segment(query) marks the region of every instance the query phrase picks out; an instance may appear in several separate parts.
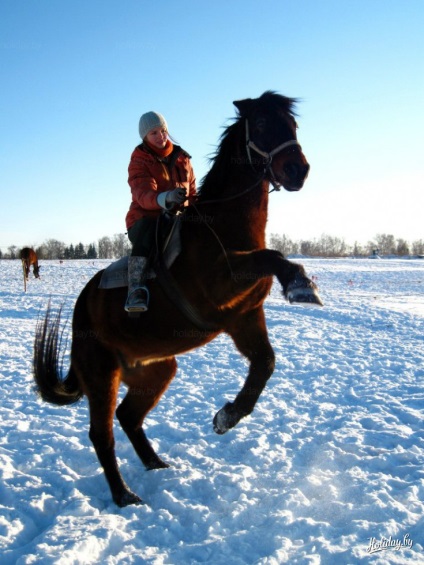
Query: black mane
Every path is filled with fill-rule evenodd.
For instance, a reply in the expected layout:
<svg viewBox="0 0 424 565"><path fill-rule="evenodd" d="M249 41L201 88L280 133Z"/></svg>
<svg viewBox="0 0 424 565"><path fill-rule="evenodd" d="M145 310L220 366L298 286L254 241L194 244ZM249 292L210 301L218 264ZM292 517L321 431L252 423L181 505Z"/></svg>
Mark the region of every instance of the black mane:
<svg viewBox="0 0 424 565"><path fill-rule="evenodd" d="M228 176L231 163L231 155L234 154L234 143L238 136L239 122L239 118L235 118L236 122L225 128L225 129L220 137L220 141L214 154L208 159L211 166L209 170L203 178L198 190L199 196L208 198L219 195L223 182Z"/></svg>
<svg viewBox="0 0 424 565"><path fill-rule="evenodd" d="M247 117L247 114L259 110L271 113L283 113L292 117L295 118L296 116L295 108L298 102L298 98L290 98L279 94L274 91L266 91L258 99L248 99L234 102L238 110L238 115L242 117Z"/></svg>

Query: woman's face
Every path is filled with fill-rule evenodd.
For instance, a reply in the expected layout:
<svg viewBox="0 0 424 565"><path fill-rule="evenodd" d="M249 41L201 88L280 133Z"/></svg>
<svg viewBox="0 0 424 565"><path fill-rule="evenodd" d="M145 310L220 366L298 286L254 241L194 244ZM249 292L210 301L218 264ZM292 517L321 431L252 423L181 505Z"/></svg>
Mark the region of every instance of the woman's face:
<svg viewBox="0 0 424 565"><path fill-rule="evenodd" d="M167 129L163 127L158 127L150 130L146 137L148 142L153 146L161 149L165 147L167 140Z"/></svg>

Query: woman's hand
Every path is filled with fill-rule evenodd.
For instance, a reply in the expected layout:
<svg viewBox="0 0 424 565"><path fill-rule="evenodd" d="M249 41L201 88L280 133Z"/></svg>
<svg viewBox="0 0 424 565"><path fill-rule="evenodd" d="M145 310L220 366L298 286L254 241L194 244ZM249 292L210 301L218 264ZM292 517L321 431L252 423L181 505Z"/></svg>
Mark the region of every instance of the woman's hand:
<svg viewBox="0 0 424 565"><path fill-rule="evenodd" d="M175 188L167 193L166 198L166 202L170 204L179 205L183 204L186 199L187 199L186 190L183 188Z"/></svg>

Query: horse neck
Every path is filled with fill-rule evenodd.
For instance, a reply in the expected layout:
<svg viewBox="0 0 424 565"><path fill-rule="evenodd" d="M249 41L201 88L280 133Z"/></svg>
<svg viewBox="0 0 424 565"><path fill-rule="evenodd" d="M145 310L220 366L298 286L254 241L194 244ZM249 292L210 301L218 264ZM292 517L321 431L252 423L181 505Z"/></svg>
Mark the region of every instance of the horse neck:
<svg viewBox="0 0 424 565"><path fill-rule="evenodd" d="M229 248L246 249L261 248L265 246L265 231L267 219L269 181L261 181L260 172L254 171L248 159L245 147L245 120L239 120L227 129L210 170L204 178L201 186L198 203L203 215L208 215L211 222L211 226L217 233L225 246Z"/></svg>
<svg viewBox="0 0 424 565"><path fill-rule="evenodd" d="M230 249L246 250L265 248L265 233L268 211L268 184L265 180L258 184L258 179L251 175L247 175L243 178L230 176L221 187L221 196L213 200L199 199L198 209L202 217L216 233L225 247Z"/></svg>

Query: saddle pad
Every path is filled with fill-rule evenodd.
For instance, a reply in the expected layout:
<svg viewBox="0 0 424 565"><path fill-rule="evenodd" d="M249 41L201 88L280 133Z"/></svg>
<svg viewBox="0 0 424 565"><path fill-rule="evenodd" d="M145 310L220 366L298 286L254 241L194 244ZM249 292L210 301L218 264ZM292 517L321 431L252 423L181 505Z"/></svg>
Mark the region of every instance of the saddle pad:
<svg viewBox="0 0 424 565"><path fill-rule="evenodd" d="M124 287L128 287L128 257L124 257L112 263L104 270L99 284L99 288L104 289L111 289ZM170 267L178 256L181 250L180 229L180 223L178 222L174 230L165 250L163 251L164 261L167 268L171 268ZM150 269L147 275L148 280L156 277L156 274L154 270Z"/></svg>

